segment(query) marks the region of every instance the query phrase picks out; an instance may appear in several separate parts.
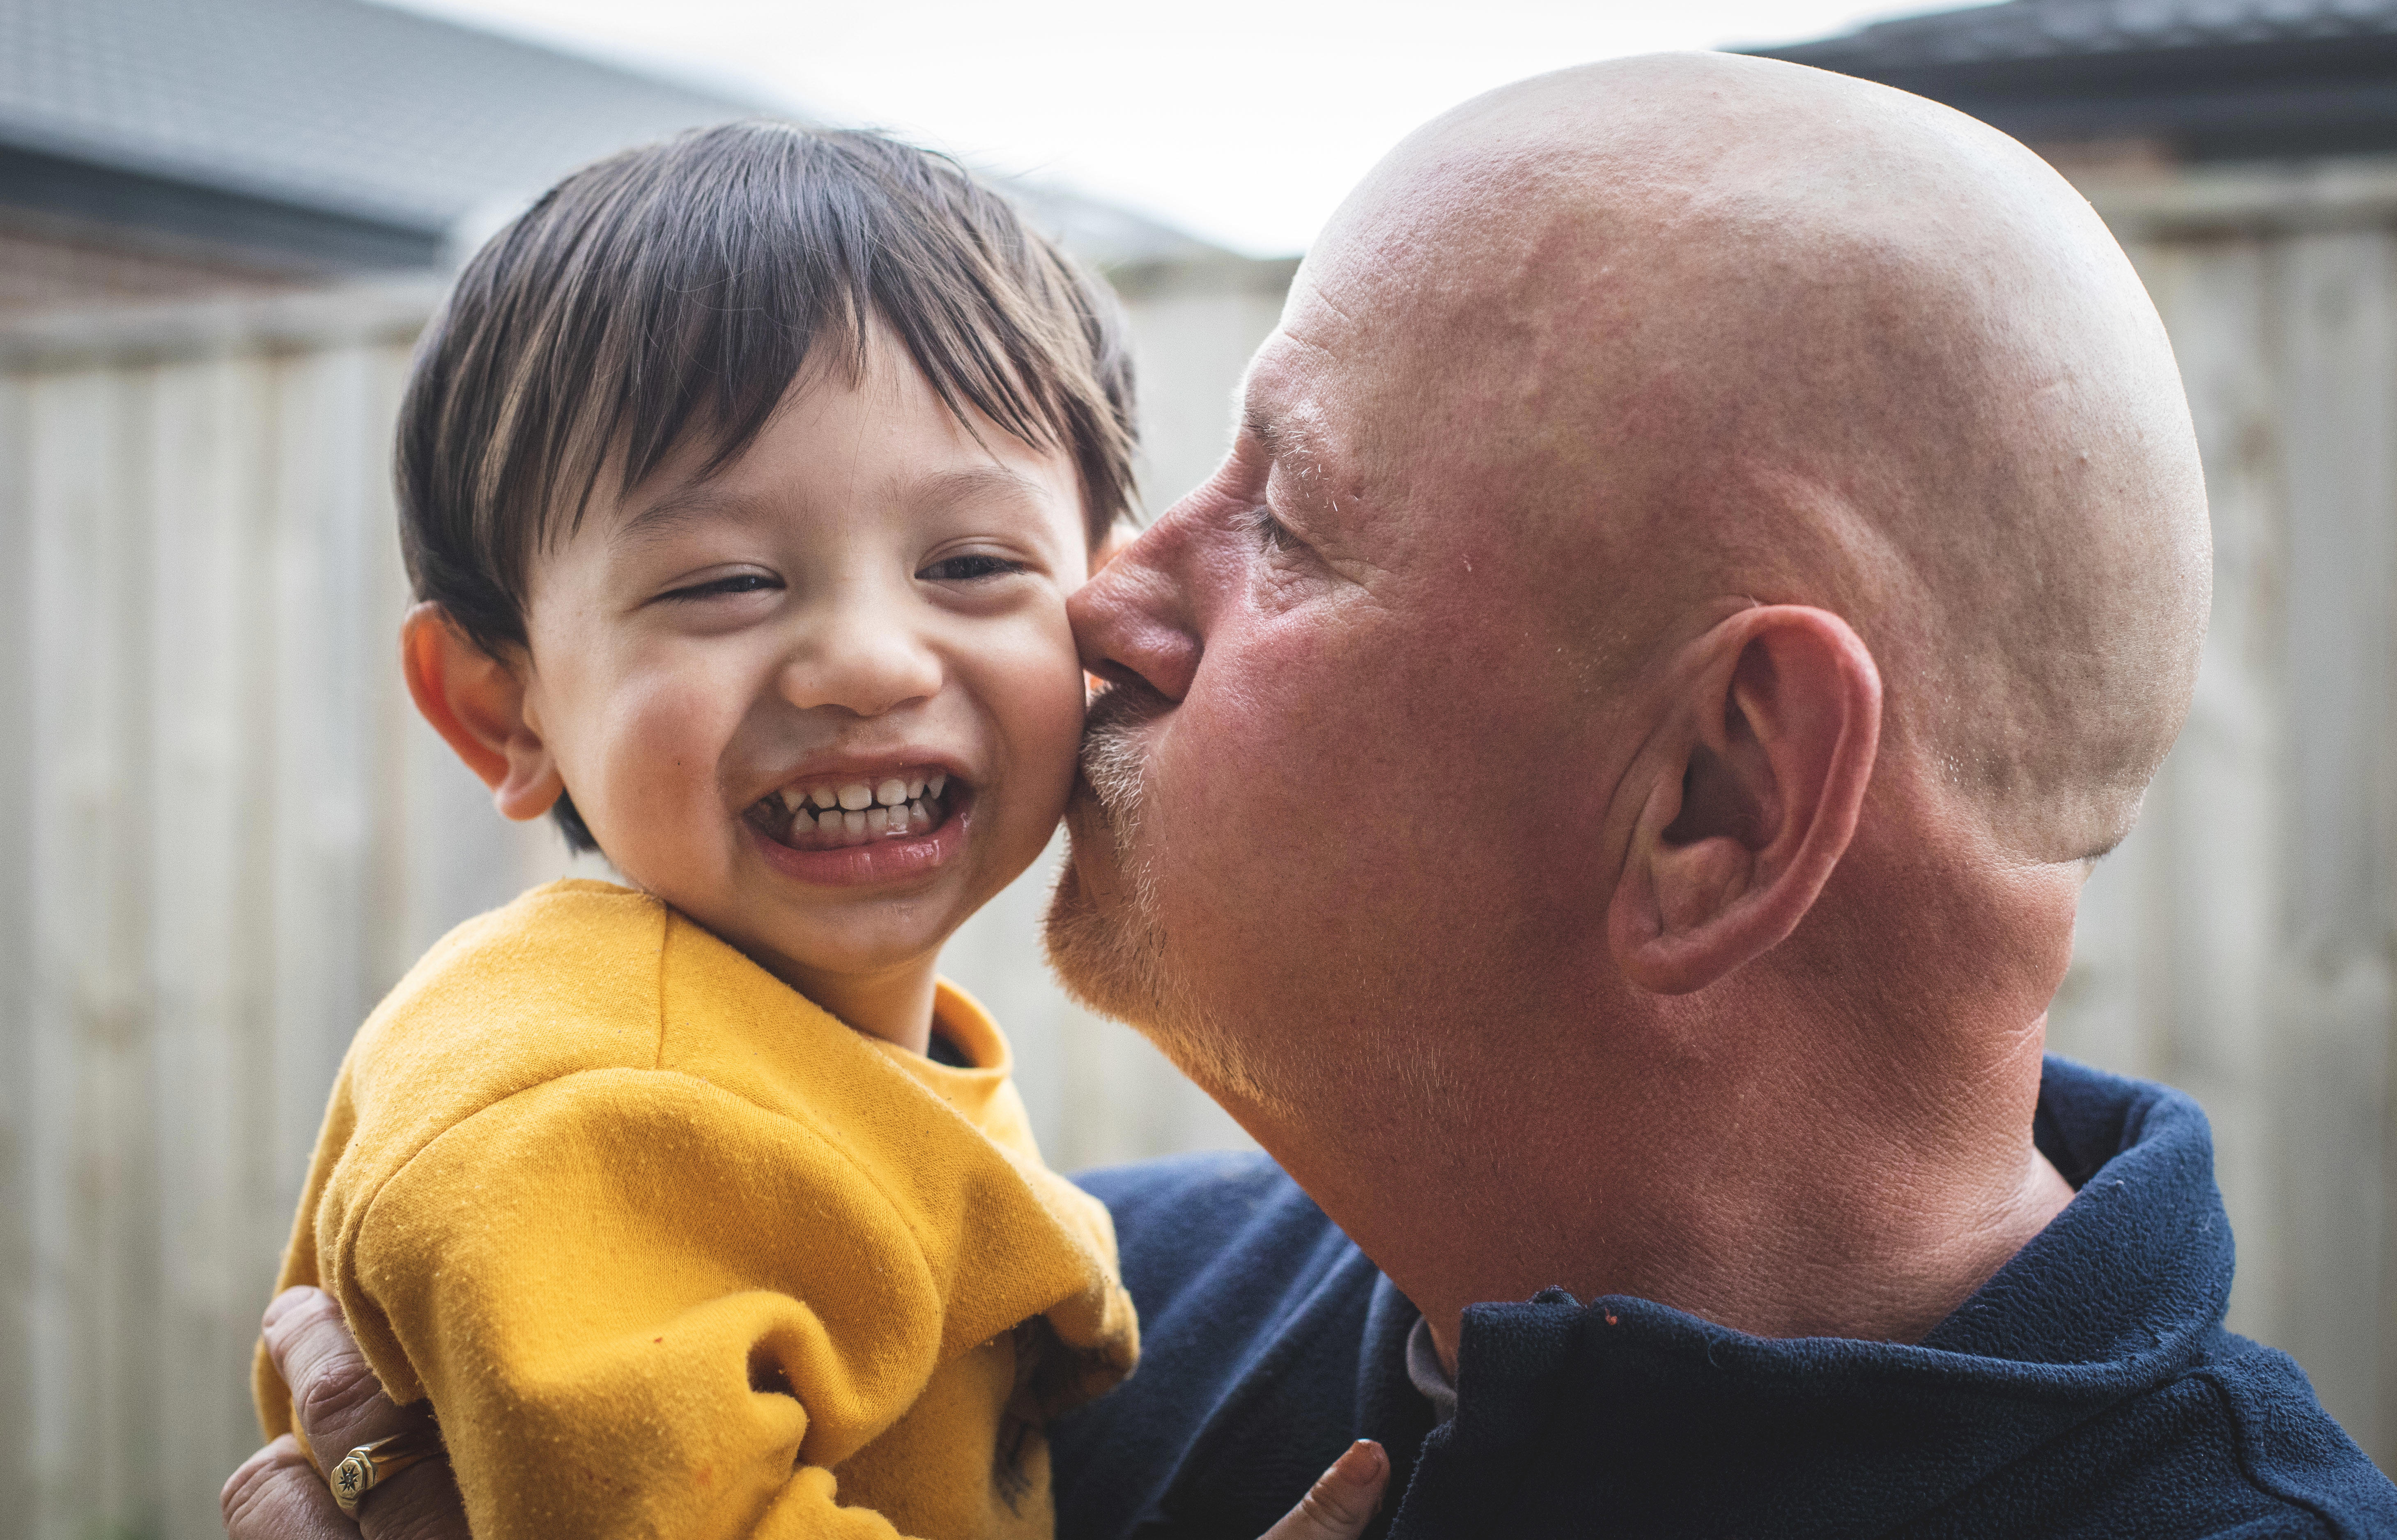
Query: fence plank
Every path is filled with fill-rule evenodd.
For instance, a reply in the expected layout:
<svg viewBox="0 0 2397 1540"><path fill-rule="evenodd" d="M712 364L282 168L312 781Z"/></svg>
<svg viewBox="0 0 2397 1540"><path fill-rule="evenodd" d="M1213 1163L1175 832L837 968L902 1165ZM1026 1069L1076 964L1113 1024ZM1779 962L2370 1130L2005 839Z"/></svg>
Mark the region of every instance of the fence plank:
<svg viewBox="0 0 2397 1540"><path fill-rule="evenodd" d="M36 1087L32 1042L34 999L33 797L33 696L36 658L30 514L23 467L30 452L31 387L22 380L0 375L0 550L11 559L0 559L0 1512L29 1516L38 1513L35 1374L28 1326L36 1309L33 1216Z"/></svg>
<svg viewBox="0 0 2397 1540"><path fill-rule="evenodd" d="M155 984L162 1245L162 1354L154 1367L154 1394L177 1412L161 1426L155 1461L164 1513L199 1511L249 1443L247 1397L227 1370L248 1354L261 1288L257 1215L263 1122L257 1114L270 1069L269 1024L259 1007L265 994L254 922L265 892L258 839L271 817L253 735L265 648L257 627L265 583L259 527L273 445L260 365L232 357L156 369L149 484L142 489L156 540L150 579L154 736L142 795L153 882L150 971Z"/></svg>
<svg viewBox="0 0 2397 1540"><path fill-rule="evenodd" d="M131 489L141 470L147 380L87 373L44 382L36 390L31 475L36 630L34 890L36 893L33 1032L36 1289L33 1323L37 1409L36 1454L47 1507L61 1513L75 1497L96 1493L100 1519L128 1527L155 1521L158 1486L141 1453L155 1447L155 1399L141 1383L157 1345L154 1110L148 1062L152 1006L144 969L144 856L135 771L145 751L147 607L141 603L147 537Z"/></svg>
<svg viewBox="0 0 2397 1540"><path fill-rule="evenodd" d="M2286 1343L2314 1374L2324 1401L2370 1448L2386 1449L2397 1428L2383 1424L2379 1385L2390 1065L2392 857L2390 688L2392 600L2397 594L2397 283L2390 234L2379 230L2292 239L2283 277L2288 382L2283 406L2288 452L2290 585L2287 694L2292 730L2287 977L2289 1246L2311 1264L2292 1279Z"/></svg>

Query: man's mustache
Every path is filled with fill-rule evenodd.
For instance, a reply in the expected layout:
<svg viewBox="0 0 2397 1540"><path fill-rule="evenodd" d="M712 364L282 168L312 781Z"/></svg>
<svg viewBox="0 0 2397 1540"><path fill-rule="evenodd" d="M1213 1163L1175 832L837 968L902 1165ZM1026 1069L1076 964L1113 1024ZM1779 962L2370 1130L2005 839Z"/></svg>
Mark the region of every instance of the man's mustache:
<svg viewBox="0 0 2397 1540"><path fill-rule="evenodd" d="M1140 741L1144 730L1174 703L1144 680L1111 683L1095 694L1088 710L1080 754L1081 774L1120 835L1136 820L1142 799L1145 753Z"/></svg>

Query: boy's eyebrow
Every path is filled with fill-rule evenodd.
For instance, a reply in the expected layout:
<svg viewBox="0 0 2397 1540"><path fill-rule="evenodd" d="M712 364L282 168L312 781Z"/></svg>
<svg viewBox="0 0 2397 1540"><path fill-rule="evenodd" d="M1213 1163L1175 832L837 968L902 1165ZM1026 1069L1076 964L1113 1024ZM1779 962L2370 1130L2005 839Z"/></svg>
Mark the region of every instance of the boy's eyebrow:
<svg viewBox="0 0 2397 1540"><path fill-rule="evenodd" d="M995 462L943 472L925 478L913 490L913 497L920 502L936 505L957 502L980 495L998 494L1037 499L1041 490L1038 484L1013 469Z"/></svg>
<svg viewBox="0 0 2397 1540"><path fill-rule="evenodd" d="M661 539L684 523L737 508L741 501L710 485L683 487L663 496L625 519L610 535L611 542L620 545L636 544Z"/></svg>
<svg viewBox="0 0 2397 1540"><path fill-rule="evenodd" d="M703 518L741 512L748 502L711 484L684 487L664 494L624 520L609 537L618 545L632 545L662 539L683 524ZM995 462L949 470L928 476L907 489L909 500L937 507L991 494L1036 500L1043 491L1037 482L1011 468Z"/></svg>

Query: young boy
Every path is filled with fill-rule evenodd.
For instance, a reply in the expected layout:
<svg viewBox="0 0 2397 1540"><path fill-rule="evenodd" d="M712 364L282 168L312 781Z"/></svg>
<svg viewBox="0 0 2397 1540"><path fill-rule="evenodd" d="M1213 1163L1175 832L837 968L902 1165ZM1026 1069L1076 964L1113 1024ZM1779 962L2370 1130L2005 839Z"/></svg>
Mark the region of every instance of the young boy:
<svg viewBox="0 0 2397 1540"><path fill-rule="evenodd" d="M1084 691L1064 604L1129 498L1130 375L1110 305L1004 203L948 163L873 136L741 124L618 156L570 177L475 259L421 353L401 414L400 531L418 598L402 646L414 700L514 819L553 812L573 844L601 850L631 886L559 882L458 929L429 952L363 1027L337 1082L281 1279L329 1290L395 1400L431 1399L475 1535L1047 1535L1051 1528L1042 1422L1131 1371L1137 1333L1105 1209L1039 1164L996 1026L932 970L941 943L1043 850L1074 777ZM270 1438L293 1426L288 1395L261 1354L256 1392ZM372 1501L368 1466L314 1451L344 1499Z"/></svg>

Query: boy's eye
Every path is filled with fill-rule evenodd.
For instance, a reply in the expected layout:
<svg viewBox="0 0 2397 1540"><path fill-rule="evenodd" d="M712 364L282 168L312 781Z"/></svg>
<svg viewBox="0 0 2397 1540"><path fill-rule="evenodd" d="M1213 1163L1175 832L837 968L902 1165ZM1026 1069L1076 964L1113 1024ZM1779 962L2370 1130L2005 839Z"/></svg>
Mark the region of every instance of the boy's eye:
<svg viewBox="0 0 2397 1540"><path fill-rule="evenodd" d="M917 574L920 580L939 582L968 581L1015 572L1023 569L1021 563L998 556L984 554L969 554L945 558L926 567Z"/></svg>
<svg viewBox="0 0 2397 1540"><path fill-rule="evenodd" d="M659 596L667 600L690 600L781 588L782 584L776 578L765 573L743 572L669 591Z"/></svg>

